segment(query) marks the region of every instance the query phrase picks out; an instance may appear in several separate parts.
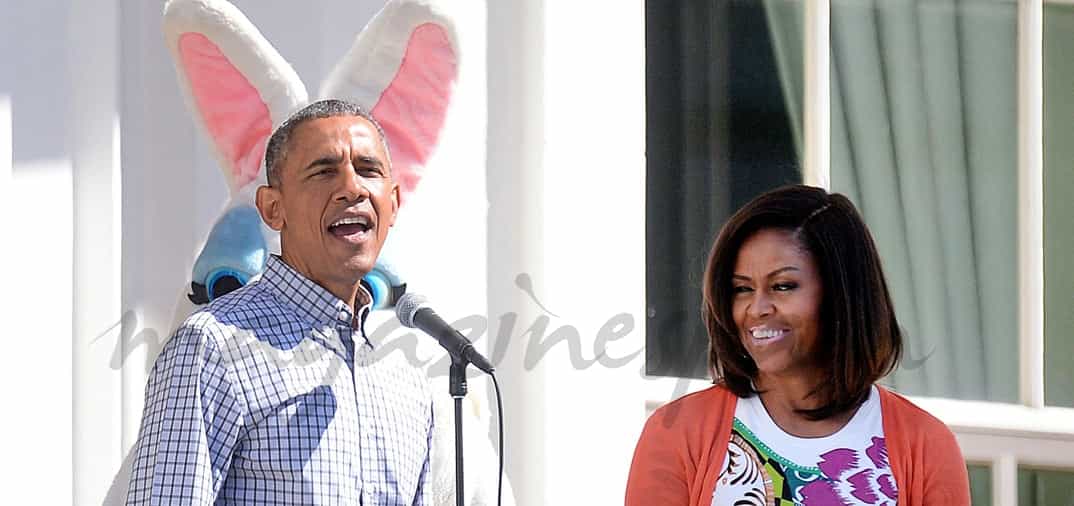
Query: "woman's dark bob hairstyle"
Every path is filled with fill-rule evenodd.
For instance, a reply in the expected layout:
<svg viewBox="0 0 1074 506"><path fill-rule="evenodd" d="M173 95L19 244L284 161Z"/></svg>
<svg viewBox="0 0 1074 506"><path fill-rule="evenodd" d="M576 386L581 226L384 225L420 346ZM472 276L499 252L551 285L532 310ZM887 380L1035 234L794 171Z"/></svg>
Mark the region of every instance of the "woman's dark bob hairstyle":
<svg viewBox="0 0 1074 506"><path fill-rule="evenodd" d="M740 248L747 239L762 229L789 230L812 256L822 283L823 297L821 303L817 354L825 375L812 394L819 402L818 407L800 412L809 419L823 419L855 408L865 400L873 383L894 370L902 354L902 339L874 241L853 204L843 195L804 185L782 187L758 196L734 214L722 228L710 253L704 278L702 314L710 338L709 366L715 382L720 382L741 398L756 394L752 381L759 371L742 343L732 313L733 298L732 277Z"/></svg>

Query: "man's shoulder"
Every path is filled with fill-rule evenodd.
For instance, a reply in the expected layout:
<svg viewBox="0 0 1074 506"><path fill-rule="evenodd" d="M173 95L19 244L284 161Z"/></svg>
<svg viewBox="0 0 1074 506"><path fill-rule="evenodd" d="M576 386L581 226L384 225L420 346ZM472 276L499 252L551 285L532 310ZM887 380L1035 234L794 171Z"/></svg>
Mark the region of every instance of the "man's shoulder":
<svg viewBox="0 0 1074 506"><path fill-rule="evenodd" d="M254 331L267 327L277 327L298 322L297 315L278 300L268 287L259 281L255 281L211 302L193 313L185 319L180 328L208 335L214 335L220 332L230 333L236 330L247 330Z"/></svg>

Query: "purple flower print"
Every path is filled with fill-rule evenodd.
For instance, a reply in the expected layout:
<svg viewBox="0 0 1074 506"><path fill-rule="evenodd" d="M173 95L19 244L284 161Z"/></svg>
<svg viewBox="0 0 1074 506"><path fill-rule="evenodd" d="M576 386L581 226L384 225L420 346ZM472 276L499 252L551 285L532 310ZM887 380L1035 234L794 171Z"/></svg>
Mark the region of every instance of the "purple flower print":
<svg viewBox="0 0 1074 506"><path fill-rule="evenodd" d="M877 437L873 436L872 439L872 445L866 449L866 454L872 461L875 467L879 469L883 469L888 467L888 454L884 438Z"/></svg>

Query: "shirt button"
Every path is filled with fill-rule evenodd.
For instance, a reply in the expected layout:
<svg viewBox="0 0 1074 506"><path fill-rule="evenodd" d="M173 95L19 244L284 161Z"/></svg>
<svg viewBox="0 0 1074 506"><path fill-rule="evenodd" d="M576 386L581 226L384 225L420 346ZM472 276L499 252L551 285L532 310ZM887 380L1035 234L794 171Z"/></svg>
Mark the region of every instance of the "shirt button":
<svg viewBox="0 0 1074 506"><path fill-rule="evenodd" d="M348 312L344 310L345 311L340 311L339 315L339 319L344 321L348 321L349 320L349 316Z"/></svg>

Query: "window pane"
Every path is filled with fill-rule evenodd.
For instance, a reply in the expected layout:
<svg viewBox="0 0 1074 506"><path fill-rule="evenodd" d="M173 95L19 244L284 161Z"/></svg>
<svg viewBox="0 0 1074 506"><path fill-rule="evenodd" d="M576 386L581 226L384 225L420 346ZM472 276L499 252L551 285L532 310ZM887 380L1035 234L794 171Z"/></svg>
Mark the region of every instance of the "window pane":
<svg viewBox="0 0 1074 506"><path fill-rule="evenodd" d="M1074 407L1074 312L1069 308L1074 286L1074 259L1070 254L1074 249L1074 229L1070 226L1074 218L1074 199L1069 198L1074 191L1074 132L1070 125L1074 122L1074 63L1070 56L1074 48L1074 5L1046 4L1044 8L1044 184L1045 342L1045 400L1048 405Z"/></svg>
<svg viewBox="0 0 1074 506"><path fill-rule="evenodd" d="M716 0L673 2L654 0L646 2L647 160L647 289L646 368L647 374L706 378L707 337L699 315L702 272L709 247L722 224L733 211L762 191L801 180L796 146L800 145L802 5L800 1Z"/></svg>
<svg viewBox="0 0 1074 506"><path fill-rule="evenodd" d="M986 465L968 465L967 468L969 476L971 492L971 504L975 506L987 506L992 504L991 495L991 468Z"/></svg>
<svg viewBox="0 0 1074 506"><path fill-rule="evenodd" d="M1018 474L1018 484L1019 506L1067 506L1074 505L1074 472L1020 468Z"/></svg>
<svg viewBox="0 0 1074 506"><path fill-rule="evenodd" d="M902 365L888 381L903 393L966 399L1016 401L1018 380L1017 265L1017 114L1016 3L985 0L963 2L832 0L831 9L831 187L849 196L861 210L877 242L906 343Z"/></svg>

